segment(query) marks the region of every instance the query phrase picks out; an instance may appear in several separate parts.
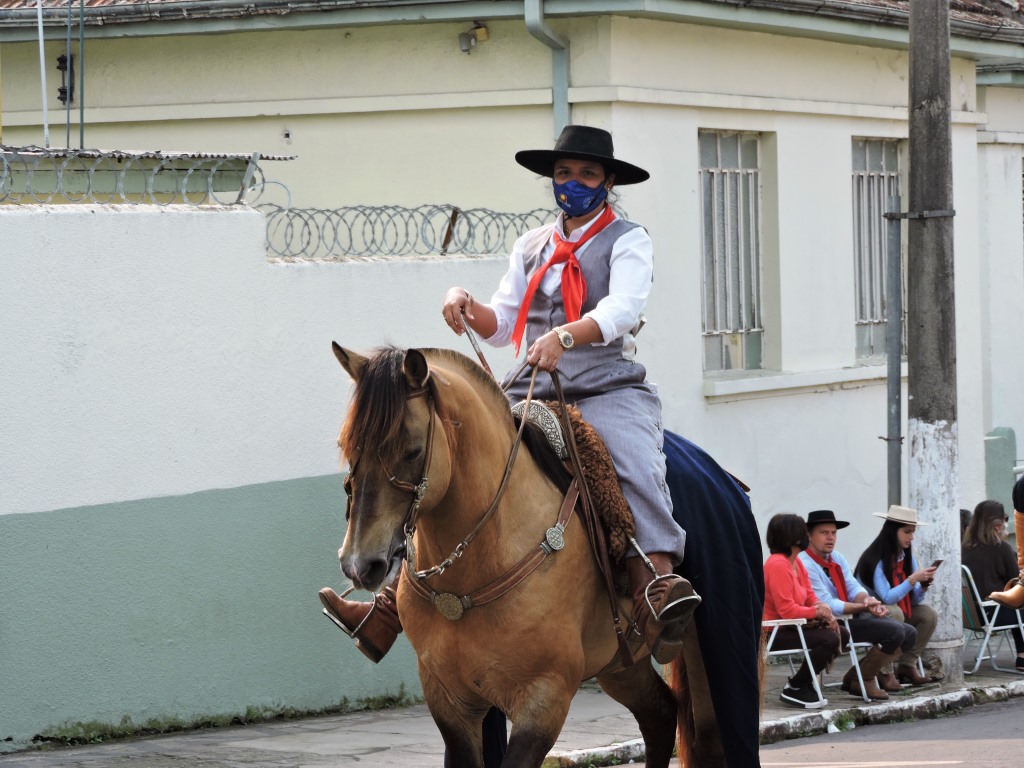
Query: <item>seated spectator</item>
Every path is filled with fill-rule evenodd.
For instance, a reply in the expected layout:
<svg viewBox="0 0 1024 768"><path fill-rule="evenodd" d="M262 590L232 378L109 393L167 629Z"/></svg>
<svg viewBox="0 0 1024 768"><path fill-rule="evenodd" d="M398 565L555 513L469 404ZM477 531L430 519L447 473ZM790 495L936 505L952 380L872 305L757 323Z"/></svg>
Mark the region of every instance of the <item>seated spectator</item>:
<svg viewBox="0 0 1024 768"><path fill-rule="evenodd" d="M920 674L916 666L921 653L934 632L937 622L936 610L923 602L926 591L933 581L936 568L931 566L921 568L912 553L912 543L917 526L926 523L918 523L916 510L892 504L886 513L873 513L877 517L885 519L882 529L860 558L854 572L856 577L872 587L874 593L888 609L890 617L913 626L917 633L917 641L899 658L895 673L899 682L917 686L933 682L933 678Z"/></svg>
<svg viewBox="0 0 1024 768"><path fill-rule="evenodd" d="M1018 571L1013 550L1003 538L1008 520L1003 504L994 499L980 502L975 509L971 524L964 535L962 545L962 563L970 569L979 593L985 595L1002 589L1007 582L1017 577ZM990 617L994 616L997 624L1006 624L1016 621L1016 613L1005 607L986 608ZM1013 634L1017 655L1014 666L1024 671L1024 639L1019 628L1014 628Z"/></svg>
<svg viewBox="0 0 1024 768"><path fill-rule="evenodd" d="M806 570L797 555L807 546L807 530L803 519L794 514L777 514L769 521L766 533L766 541L771 554L764 565L765 587L764 620L805 618L809 621L802 630L813 667L813 672L804 662L794 676L789 679L780 697L784 703L808 709L823 707L828 702L819 696L813 685L812 674L817 675L833 661L840 649L850 641L846 629L839 627L829 607L817 599L810 585ZM778 627L773 649L801 649L798 630L792 626Z"/></svg>
<svg viewBox="0 0 1024 768"><path fill-rule="evenodd" d="M811 585L819 599L829 605L834 615L850 616L850 633L854 641L875 644L859 665L864 684L862 692L855 668L851 668L842 682L842 690L857 696L865 695L871 700L887 700L889 692L901 691L901 686L891 672L875 680L882 669L912 647L917 639L916 631L912 626L888 617L888 611L877 598L872 597L861 583L857 581L846 559L835 549L838 530L849 525L847 521L839 521L831 510L820 510L809 513L807 521L809 545L799 557L807 570Z"/></svg>
<svg viewBox="0 0 1024 768"><path fill-rule="evenodd" d="M1022 528L1024 528L1024 475L1016 481L1012 494L1012 499L1014 506L1015 527L1017 542L1017 565L1021 569L1018 576L1005 586L1005 591L992 593L987 597L1009 608L1020 609L1024 608L1024 538L1022 538Z"/></svg>

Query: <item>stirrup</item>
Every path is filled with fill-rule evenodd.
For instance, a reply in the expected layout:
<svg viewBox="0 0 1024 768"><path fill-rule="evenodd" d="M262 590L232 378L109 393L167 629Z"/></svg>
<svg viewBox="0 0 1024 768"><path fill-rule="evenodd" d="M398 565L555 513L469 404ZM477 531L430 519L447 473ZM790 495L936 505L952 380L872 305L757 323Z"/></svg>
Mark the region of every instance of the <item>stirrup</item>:
<svg viewBox="0 0 1024 768"><path fill-rule="evenodd" d="M374 594L369 611L362 621L353 629L351 630L325 607L322 609L322 613L333 623L347 635L355 640L359 640L360 632L373 613L378 607L377 599L377 594ZM344 599L355 590L355 586L351 586L338 596L340 599Z"/></svg>
<svg viewBox="0 0 1024 768"><path fill-rule="evenodd" d="M651 616L657 621L663 623L672 623L678 621L687 621L702 601L701 597L693 588L689 581L677 574L664 574L653 579L645 589L645 600ZM692 594L678 598L662 607L660 613L656 613L650 598L650 588L660 581L669 581L677 578L683 580L690 586ZM677 616L670 616L667 622L660 617L673 613Z"/></svg>

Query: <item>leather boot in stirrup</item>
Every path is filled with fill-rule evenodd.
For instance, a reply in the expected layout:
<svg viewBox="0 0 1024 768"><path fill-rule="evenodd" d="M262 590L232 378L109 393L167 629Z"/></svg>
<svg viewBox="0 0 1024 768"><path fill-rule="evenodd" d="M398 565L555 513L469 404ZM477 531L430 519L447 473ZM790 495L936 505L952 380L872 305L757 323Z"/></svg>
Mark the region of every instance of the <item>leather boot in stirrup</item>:
<svg viewBox="0 0 1024 768"><path fill-rule="evenodd" d="M671 662L682 652L684 632L701 600L688 580L672 572L671 558L665 553L650 553L648 557L657 574L653 573L642 557L626 557L626 564L633 600L632 621L644 637L646 644L655 660L663 664Z"/></svg>
<svg viewBox="0 0 1024 768"><path fill-rule="evenodd" d="M379 662L389 651L402 628L398 613L395 590L389 585L375 596L372 602L351 601L342 598L333 589L327 588L320 590L319 597L324 607L324 614L343 631L356 640L356 647L374 663Z"/></svg>

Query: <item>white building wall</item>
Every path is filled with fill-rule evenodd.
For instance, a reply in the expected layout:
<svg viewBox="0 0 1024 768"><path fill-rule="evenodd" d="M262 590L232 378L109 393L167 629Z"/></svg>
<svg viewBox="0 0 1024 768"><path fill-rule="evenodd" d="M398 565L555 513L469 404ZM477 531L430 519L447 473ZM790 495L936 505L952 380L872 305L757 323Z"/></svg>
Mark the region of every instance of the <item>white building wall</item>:
<svg viewBox="0 0 1024 768"><path fill-rule="evenodd" d="M703 444L753 485L758 516L830 505L850 515L866 515L885 506L885 371L855 366L849 143L853 137L906 137L906 52L692 25L607 17L552 22L572 40L572 118L613 129L618 154L653 171L651 183L621 190L623 207L650 230L657 246L656 285L639 349L664 397L667 424ZM201 38L96 41L93 47L88 145L296 153L293 163L264 165L269 177L287 183L296 206L450 203L512 211L551 205L547 184L517 167L515 150L551 145L550 52L515 22L491 24L491 39L466 56L457 50L458 25L433 24L307 32L258 32ZM268 342L259 359L274 403L293 397L274 449L222 477L197 458L198 473L181 472L181 484L161 475L155 458L136 492L179 492L191 483L204 486L319 473L330 461L290 449L307 432L333 439L345 385L313 392L332 366L321 337L352 335L358 347L390 340L402 345L463 343L429 325L445 287L460 282L487 297L505 266L501 260L476 263L267 266L251 255L224 264L220 281L237 280L243 307L256 303ZM763 137L766 363L770 370L748 376L704 377L700 342L700 263L696 138L700 128L759 131ZM982 410L986 402L1019 423L1013 391L993 375L990 396L979 382L986 363L978 337L986 291L979 270L978 184L993 176L979 177L974 146L976 112L973 62L954 58L953 73L960 412L962 504L970 507L983 495L981 434L990 422ZM12 74L35 67L32 45L4 46L5 140L31 142L39 121L31 87ZM165 104L146 91L151 69L160 73L164 94L177 94L178 104ZM381 304L379 294L390 285L405 286L400 312ZM1010 91L999 102L1002 125L1024 110ZM242 393L242 402L219 425L233 428L244 407L264 400ZM1019 185L1009 196L994 188L991 196L1019 202ZM224 71L247 72L243 80L218 77ZM254 332L245 326L238 335L248 345ZM280 360L288 371L267 373ZM199 317L199 328L219 315ZM227 447L214 439L213 455ZM117 450L106 458L116 468Z"/></svg>
<svg viewBox="0 0 1024 768"><path fill-rule="evenodd" d="M952 134L953 168L953 203L956 214L954 221L954 289L956 297L957 369L957 408L959 447L959 507L973 509L976 504L986 498L984 438L985 433L984 404L987 398L982 373L984 356L981 332L983 303L981 258L979 250L979 224L977 131L975 126L954 124Z"/></svg>
<svg viewBox="0 0 1024 768"><path fill-rule="evenodd" d="M979 233L983 260L982 278L982 363L987 393L985 419L985 428L1010 427L1016 432L1019 461L1024 443L1024 399L1020 395L1024 374L1024 230L1021 201L1022 157L1024 153L1024 134L1019 134L1009 143L983 143L978 146L980 211Z"/></svg>
<svg viewBox="0 0 1024 768"><path fill-rule="evenodd" d="M7 330L0 341L0 401L4 402L0 470L0 514L34 512L324 475L339 471L336 442L350 383L329 349L332 340L361 350L392 342L406 346L453 345L454 339L439 318L441 296L450 283L461 281L478 293L497 281L505 266L502 260L426 263L281 265L266 262L263 215L247 209L201 210L184 208L0 206L4 279L0 284L0 321Z"/></svg>

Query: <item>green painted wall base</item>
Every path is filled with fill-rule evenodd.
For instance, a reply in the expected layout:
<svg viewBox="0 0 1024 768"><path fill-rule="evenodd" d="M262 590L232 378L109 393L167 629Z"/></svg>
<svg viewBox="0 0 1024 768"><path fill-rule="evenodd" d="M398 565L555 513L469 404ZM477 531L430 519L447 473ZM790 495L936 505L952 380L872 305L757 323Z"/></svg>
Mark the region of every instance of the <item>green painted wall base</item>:
<svg viewBox="0 0 1024 768"><path fill-rule="evenodd" d="M0 516L0 751L25 748L36 736L70 734L83 727L158 724L189 723L275 713L351 707L380 698L421 695L413 652L403 638L379 665L372 664L320 612L317 590L343 583L335 555L343 536L341 475L336 475L51 512Z"/></svg>

